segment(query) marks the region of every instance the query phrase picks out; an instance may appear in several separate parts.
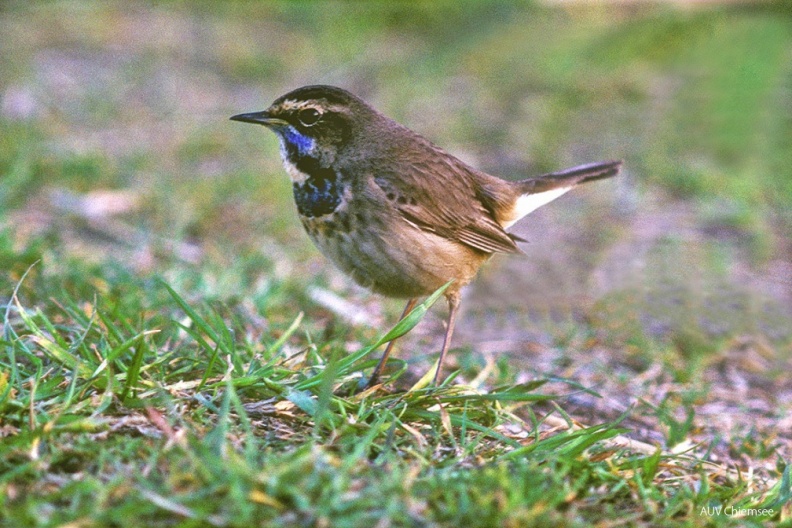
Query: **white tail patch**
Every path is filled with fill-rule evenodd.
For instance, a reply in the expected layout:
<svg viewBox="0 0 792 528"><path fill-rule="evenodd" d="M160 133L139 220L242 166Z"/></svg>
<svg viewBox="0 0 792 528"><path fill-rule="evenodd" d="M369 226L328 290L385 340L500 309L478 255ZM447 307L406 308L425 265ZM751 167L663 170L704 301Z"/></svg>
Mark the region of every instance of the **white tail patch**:
<svg viewBox="0 0 792 528"><path fill-rule="evenodd" d="M570 190L572 186L569 187L559 188L539 193L531 194L526 194L519 197L516 202L512 214L512 219L502 224L504 229L509 227L528 214L540 207L554 200Z"/></svg>

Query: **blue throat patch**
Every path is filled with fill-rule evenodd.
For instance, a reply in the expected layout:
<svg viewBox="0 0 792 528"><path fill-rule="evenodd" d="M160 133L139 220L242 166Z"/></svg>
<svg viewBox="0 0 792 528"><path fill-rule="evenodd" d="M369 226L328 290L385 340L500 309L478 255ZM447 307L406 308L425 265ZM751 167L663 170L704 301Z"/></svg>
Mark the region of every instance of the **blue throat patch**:
<svg viewBox="0 0 792 528"><path fill-rule="evenodd" d="M314 157L315 140L300 133L294 126L283 126L276 130L281 140L282 152L284 157L294 164L297 170L307 176L303 183L293 183L293 193L298 210L301 215L310 218L323 216L334 212L341 203L345 185L340 181L339 174L332 168L323 166L318 158Z"/></svg>
<svg viewBox="0 0 792 528"><path fill-rule="evenodd" d="M287 151L296 151L298 156L307 156L313 148L315 143L314 139L302 134L292 126L285 126L276 130L284 144Z"/></svg>

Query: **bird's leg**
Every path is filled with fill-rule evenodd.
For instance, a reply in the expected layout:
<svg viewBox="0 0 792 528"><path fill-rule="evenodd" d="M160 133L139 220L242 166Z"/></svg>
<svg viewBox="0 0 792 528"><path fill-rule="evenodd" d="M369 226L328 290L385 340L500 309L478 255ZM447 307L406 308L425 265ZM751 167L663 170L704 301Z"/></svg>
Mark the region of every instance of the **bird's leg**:
<svg viewBox="0 0 792 528"><path fill-rule="evenodd" d="M449 309L449 314L447 326L444 338L443 345L438 361L437 369L434 378L433 383L436 387L439 381L442 364L450 346L450 343L454 328L455 320L460 301L460 297L458 293L447 296L447 298Z"/></svg>
<svg viewBox="0 0 792 528"><path fill-rule="evenodd" d="M394 346L396 339L392 339L388 344L384 352L382 357L374 370L365 387L366 389L375 385L385 366L388 358ZM408 315L415 305L418 299L413 298L408 301L399 320L400 321Z"/></svg>

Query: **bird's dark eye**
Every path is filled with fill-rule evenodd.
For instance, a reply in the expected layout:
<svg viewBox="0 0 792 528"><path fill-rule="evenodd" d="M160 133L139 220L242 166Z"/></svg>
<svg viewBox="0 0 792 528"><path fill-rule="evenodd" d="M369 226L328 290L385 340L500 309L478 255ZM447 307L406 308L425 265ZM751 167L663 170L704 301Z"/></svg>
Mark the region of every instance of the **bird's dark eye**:
<svg viewBox="0 0 792 528"><path fill-rule="evenodd" d="M318 122L321 116L320 112L314 108L305 108L299 111L298 116L299 121L305 126L311 127Z"/></svg>

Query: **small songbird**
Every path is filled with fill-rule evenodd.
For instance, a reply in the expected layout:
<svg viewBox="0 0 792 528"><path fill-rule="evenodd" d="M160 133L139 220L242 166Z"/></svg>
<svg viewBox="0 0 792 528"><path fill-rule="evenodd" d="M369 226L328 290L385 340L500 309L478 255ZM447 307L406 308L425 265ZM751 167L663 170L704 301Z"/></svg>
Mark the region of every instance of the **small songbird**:
<svg viewBox="0 0 792 528"><path fill-rule="evenodd" d="M460 289L472 281L481 265L496 253L519 253L518 238L505 230L531 211L555 199L580 183L612 177L619 172L621 160L588 164L519 181L507 181L472 168L418 134L387 117L350 92L333 86L313 85L299 88L278 98L264 111L234 115L232 120L263 125L277 134L284 166L292 181L294 198L303 227L321 252L361 285L386 296L408 299L402 318L408 314L418 300L453 280L444 293L449 306L448 323L433 382L438 383L442 362L448 350L460 301ZM369 387L376 384L394 344L391 340L368 382Z"/></svg>

